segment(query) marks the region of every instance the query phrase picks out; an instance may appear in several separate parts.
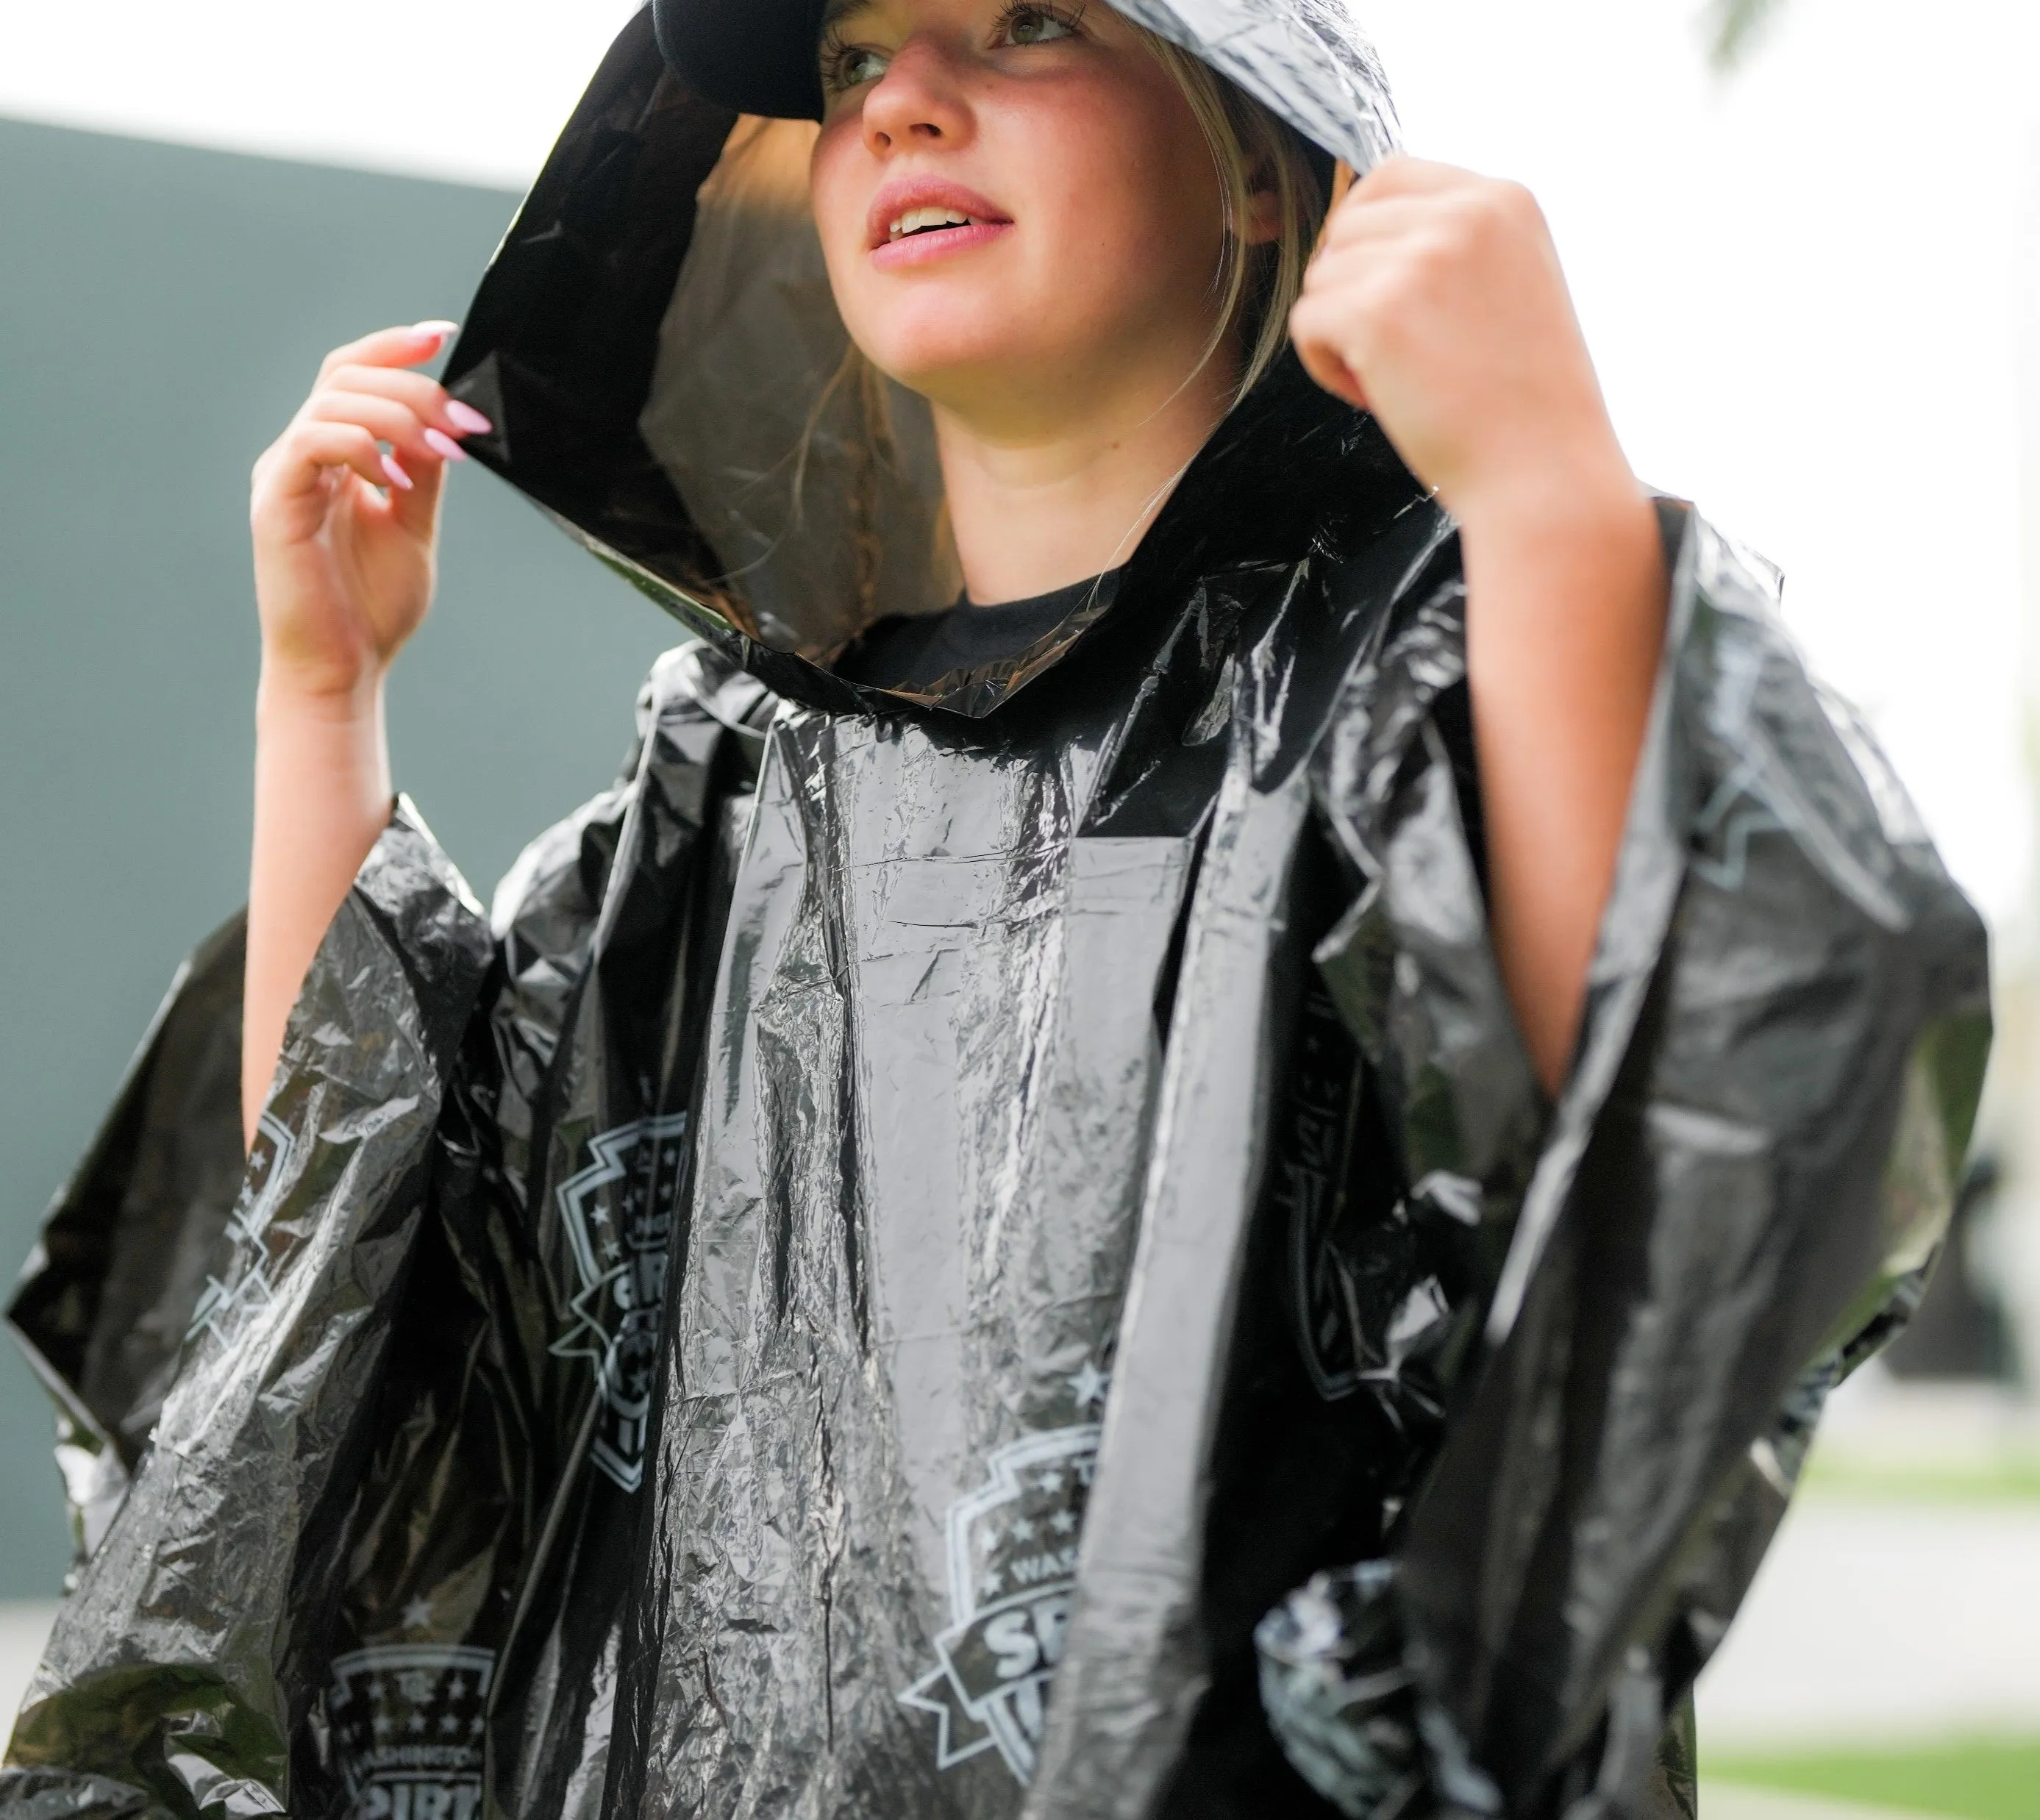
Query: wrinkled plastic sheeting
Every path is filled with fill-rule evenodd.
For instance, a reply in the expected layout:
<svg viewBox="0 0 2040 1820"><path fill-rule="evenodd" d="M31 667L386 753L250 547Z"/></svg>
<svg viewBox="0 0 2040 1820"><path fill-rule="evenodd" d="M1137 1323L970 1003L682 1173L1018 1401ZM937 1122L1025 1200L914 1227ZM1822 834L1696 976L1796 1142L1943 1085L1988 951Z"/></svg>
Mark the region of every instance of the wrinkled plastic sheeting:
<svg viewBox="0 0 2040 1820"><path fill-rule="evenodd" d="M497 423L474 450L700 635L654 671L624 776L526 851L486 923L408 809L380 842L314 964L247 1175L238 1166L237 931L196 956L48 1231L13 1314L60 1405L88 1559L16 1732L0 1806L21 1815L342 1814L363 1820L752 1811L996 1820L1386 1814L1399 1790L1511 1817L1690 1812L1684 1698L1775 1527L1825 1391L1903 1317L1944 1220L1988 1041L1982 931L1859 726L1810 685L1776 623L1772 581L1689 512L1665 508L1674 584L1665 660L1569 1084L1549 1106L1528 1067L1489 944L1456 539L1372 425L1281 362L1185 475L1095 623L918 702L849 683L810 663L858 621L839 550L794 551L769 517L728 523L768 446L669 440L700 300L749 295L687 262L710 244L748 257L743 184L702 190L732 144L770 147L762 209L784 229L786 147L676 89L641 17L622 34L490 268L448 372ZM1365 47L1337 6L1133 7L1359 162L1387 142ZM768 233L755 243L813 357L742 360L765 425L805 424L832 347L802 252ZM818 485L856 482L855 425L820 425ZM754 600L736 572L770 547L790 566ZM849 495L811 504L832 538L861 509ZM924 500L892 525L931 562Z"/></svg>
<svg viewBox="0 0 2040 1820"><path fill-rule="evenodd" d="M1705 531L1684 546L1672 636L1620 862L1616 905L1602 933L1580 1048L1486 1308L1486 1355L1462 1397L1398 1557L1314 1578L1258 1629L1264 1703L1294 1762L1345 1814L1363 1817L1401 1810L1413 1762L1429 1757L1431 1787L1469 1810L1519 1812L1526 1791L1556 1788L1559 1807L1590 1795L1627 1814L1690 1786L1691 1770L1665 1754L1682 1696L1725 1632L1787 1507L1826 1395L1910 1316L1943 1233L1988 1053L1988 988L1974 913L1952 893L1902 790L1851 710L1814 693L1768 610L1763 582ZM1332 980L1365 976L1364 943L1340 932L1319 949ZM1838 1026L1778 1013L1855 995ZM1383 906L1395 916L1396 864L1375 844ZM1654 1647L1638 1645L1639 1628L1669 1600L1670 1621ZM1602 1735L1585 1756L1582 1727L1597 1710ZM1406 929L1376 953L1411 950Z"/></svg>
<svg viewBox="0 0 2040 1820"><path fill-rule="evenodd" d="M1353 1820L1398 1820L1445 1809L1475 1814L1493 1812L1496 1791L1492 1781L1450 1750L1434 1762L1425 1750L1414 1697L1415 1681L1406 1662L1392 1563L1373 1562L1319 1574L1265 1619L1257 1632L1262 1701L1293 1762L1314 1788ZM1593 1792L1614 1812L1697 1819L1696 1762L1690 1693L1656 1740L1655 1750L1637 1776L1620 1763Z"/></svg>
<svg viewBox="0 0 2040 1820"><path fill-rule="evenodd" d="M96 1551L124 1502L177 1366L190 1319L242 1183L244 1159L238 1097L244 928L238 913L198 948L179 970L116 1094L113 1110L48 1214L9 1316L58 1411L57 1458L71 1516L74 1560L80 1564Z"/></svg>
<svg viewBox="0 0 2040 1820"><path fill-rule="evenodd" d="M1696 518L1666 508L1677 572L1666 664L1571 1084L1553 1110L1530 1076L1486 941L1454 542L1376 444L1315 441L1278 412L1195 470L1060 690L969 739L942 721L877 722L782 699L698 645L661 662L623 782L533 845L499 894L492 937L409 814L393 824L320 954L253 1162L132 1487L67 1609L17 1731L4 1796L22 1813L388 1811L424 1780L449 1803L574 1814L719 1808L755 1776L873 1820L912 1810L1043 1816L1307 1811L1269 1734L1333 1805L1373 1820L1406 1788L1491 1813L1691 1811L1684 1696L1762 1555L1828 1388L1902 1317L1945 1213L1985 1040L1981 935L1858 728L1806 683L1753 572ZM987 1548L1018 1514L1082 1536L1024 1681L997 1682L1018 1633L983 1659L1006 1728L975 1749L938 1648L926 1512ZM227 1116L226 965L230 935L173 1000L17 1306L55 1308L54 1261L157 1193L135 1163L173 1040L212 1064L192 1145ZM1342 561L1224 565L1208 539L1221 497L1265 533L1312 451L1376 498ZM926 1270L946 1258L988 1269L965 1325L927 1324ZM969 966L986 1015L921 1009L918 981ZM104 1331L83 1317L46 1368L60 1383ZM907 833L968 821L970 863ZM996 1194L950 1191L956 1155L978 1156ZM196 1169L192 1227L218 1217L216 1175ZM421 1769L392 1738L453 1727Z"/></svg>
<svg viewBox="0 0 2040 1820"><path fill-rule="evenodd" d="M1574 1065L1522 1207L1486 1319L1485 1355L1412 1518L1399 1583L1415 1667L1437 1723L1433 1749L1478 1764L1505 1800L1578 1753L1587 1715L1607 1703L1598 1791L1616 1803L1647 1776L1669 1711L1718 1641L1783 1507L1821 1392L1882 1342L1910 1309L1946 1228L1989 1051L1985 942L1975 912L1951 887L1899 784L1855 718L1815 691L1776 620L1769 581L1703 529L1680 553L1671 636ZM1653 1648L1638 1647L1669 1592L1671 1621Z"/></svg>
<svg viewBox="0 0 2040 1820"><path fill-rule="evenodd" d="M687 1224L694 1101L710 1055L704 1018L721 951L729 866L763 735L750 718L772 704L754 679L721 668L695 646L661 660L638 703L638 737L622 780L529 847L499 889L492 912L499 962L451 1078L430 1226L404 1306L376 1428L383 1437L364 1471L353 1565L327 1646L332 1666L299 1782L309 1803L379 1815L419 1776L451 1806L576 1816L599 1810L606 1779L652 1439L662 1310L673 1244ZM404 1747L422 1731L443 1755L421 1766Z"/></svg>
<svg viewBox="0 0 2040 1820"><path fill-rule="evenodd" d="M232 925L201 950L161 1015L104 1133L59 1205L10 1319L48 1374L63 1380L67 1414L128 1462L125 1497L108 1472L81 1513L86 1530L106 1529L59 1617L13 1730L0 1799L9 1814L207 1813L234 1818L284 1811L290 1738L303 1723L341 1562L344 1511L368 1445L363 1388L375 1382L420 1209L421 1169L439 1113L438 1083L479 984L489 947L480 912L411 813L401 808L330 928L288 1026L279 1083L234 1199L220 1200L223 1158L238 1152L238 928ZM82 1338L89 1361L95 1346L135 1349L127 1370L62 1376ZM100 1244L97 1275L65 1241ZM67 1287L97 1296L97 1309L64 1305Z"/></svg>
<svg viewBox="0 0 2040 1820"><path fill-rule="evenodd" d="M1262 0L1111 0L1116 10L1198 57L1259 99L1305 137L1362 174L1399 148L1399 127L1384 70L1364 32L1359 10L1337 0L1290 0L1284 5Z"/></svg>

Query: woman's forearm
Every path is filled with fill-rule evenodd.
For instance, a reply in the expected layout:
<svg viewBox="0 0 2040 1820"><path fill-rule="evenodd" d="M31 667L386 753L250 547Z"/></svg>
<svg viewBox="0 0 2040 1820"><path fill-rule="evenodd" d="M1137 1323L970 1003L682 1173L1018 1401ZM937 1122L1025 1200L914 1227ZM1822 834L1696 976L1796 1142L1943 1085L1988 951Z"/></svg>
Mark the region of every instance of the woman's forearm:
<svg viewBox="0 0 2040 1820"><path fill-rule="evenodd" d="M413 367L440 352L455 326L436 322L379 331L329 354L306 403L253 468L250 509L257 607L263 637L242 1062L243 1135L250 1142L273 1078L287 1022L314 953L391 811L391 782L383 720L382 678L430 603L445 465L464 458L458 439L489 428L488 421Z"/></svg>
<svg viewBox="0 0 2040 1820"><path fill-rule="evenodd" d="M245 1140L251 1140L275 1072L287 1020L314 953L357 872L389 819L392 795L380 680L339 697L299 693L266 674L258 691L254 825L249 906L242 1064L242 1103Z"/></svg>
<svg viewBox="0 0 2040 1820"><path fill-rule="evenodd" d="M1485 821L1495 946L1500 969L1540 1080L1555 1095L1568 1065L1602 911L1610 888L1661 648L1667 584L1655 508L1625 470L1602 484L1568 487L1470 515L1462 527L1467 592L1469 688Z"/></svg>
<svg viewBox="0 0 2040 1820"><path fill-rule="evenodd" d="M1404 460L1460 522L1467 581L1470 684L1485 820L1495 944L1501 972L1540 1077L1551 1091L1562 1084L1620 836L1661 643L1665 581L1654 506L1631 472L1612 425L1541 210L1520 186L1399 156L1378 163L1332 211L1289 323L1305 367L1334 394L1372 409Z"/></svg>

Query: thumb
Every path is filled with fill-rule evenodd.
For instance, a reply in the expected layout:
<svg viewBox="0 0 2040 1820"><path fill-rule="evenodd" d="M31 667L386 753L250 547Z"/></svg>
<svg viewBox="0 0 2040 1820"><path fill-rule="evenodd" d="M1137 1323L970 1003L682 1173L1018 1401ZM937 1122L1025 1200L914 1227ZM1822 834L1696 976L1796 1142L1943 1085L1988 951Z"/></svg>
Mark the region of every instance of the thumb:
<svg viewBox="0 0 2040 1820"><path fill-rule="evenodd" d="M1367 393L1361 380L1328 337L1317 329L1308 299L1300 301L1292 309L1289 320L1289 335L1302 364L1311 379L1322 388L1358 409L1369 409Z"/></svg>
<svg viewBox="0 0 2040 1820"><path fill-rule="evenodd" d="M405 533L424 541L436 535L447 463L437 460L419 461L413 459L403 464L403 470L413 484L407 489L393 484L389 493L391 519Z"/></svg>

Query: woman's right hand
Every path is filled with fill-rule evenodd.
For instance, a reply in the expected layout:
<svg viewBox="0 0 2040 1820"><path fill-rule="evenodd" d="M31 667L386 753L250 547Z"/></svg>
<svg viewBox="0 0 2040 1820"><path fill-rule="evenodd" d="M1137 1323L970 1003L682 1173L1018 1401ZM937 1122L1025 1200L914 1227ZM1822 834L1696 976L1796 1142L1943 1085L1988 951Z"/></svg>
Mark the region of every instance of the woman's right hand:
<svg viewBox="0 0 2040 1820"><path fill-rule="evenodd" d="M489 428L488 421L424 375L406 370L436 356L455 326L431 322L377 332L328 355L307 401L253 470L251 516L265 691L311 702L353 702L377 686L398 650L424 619L432 593L442 482L447 462L465 459L459 439Z"/></svg>
<svg viewBox="0 0 2040 1820"><path fill-rule="evenodd" d="M488 429L486 420L411 367L436 355L454 326L432 322L375 333L328 356L307 402L254 467L251 512L263 655L256 715L255 813L248 916L242 1080L244 1133L251 1141L276 1070L289 1013L324 933L391 813L392 787L381 683L391 660L425 615L432 591L440 501L446 463L462 459L459 437Z"/></svg>

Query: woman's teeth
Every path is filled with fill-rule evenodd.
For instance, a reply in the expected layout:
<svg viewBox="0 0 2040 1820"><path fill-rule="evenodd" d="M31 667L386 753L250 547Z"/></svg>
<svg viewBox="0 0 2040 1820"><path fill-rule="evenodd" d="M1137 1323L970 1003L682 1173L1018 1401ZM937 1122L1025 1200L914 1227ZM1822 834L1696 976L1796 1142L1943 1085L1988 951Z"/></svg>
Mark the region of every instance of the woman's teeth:
<svg viewBox="0 0 2040 1820"><path fill-rule="evenodd" d="M889 238L892 241L927 230L975 224L972 219L958 211L942 208L927 207L908 211L889 223Z"/></svg>

